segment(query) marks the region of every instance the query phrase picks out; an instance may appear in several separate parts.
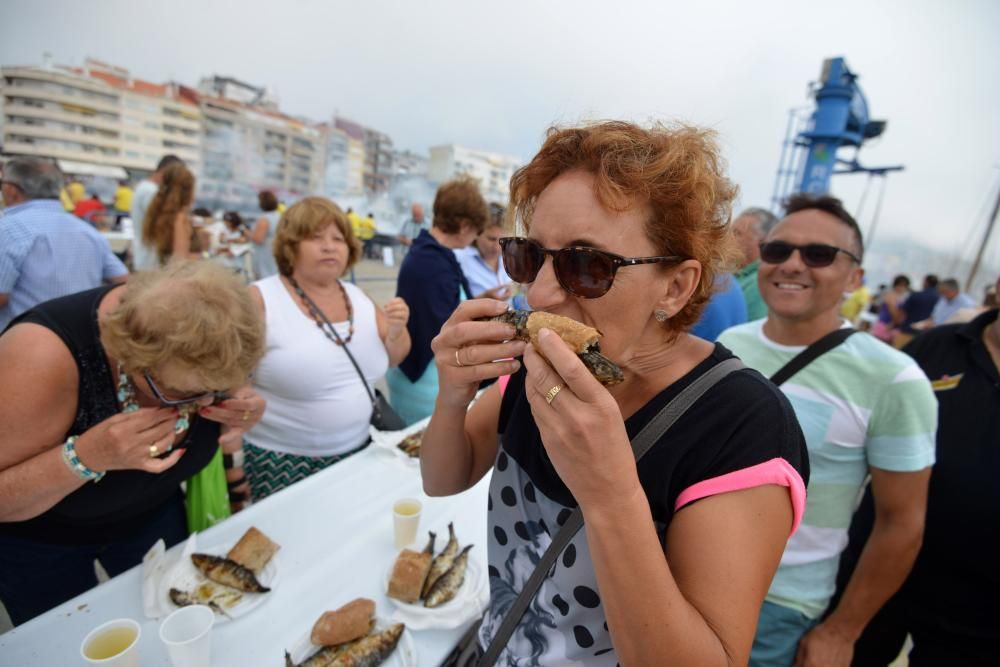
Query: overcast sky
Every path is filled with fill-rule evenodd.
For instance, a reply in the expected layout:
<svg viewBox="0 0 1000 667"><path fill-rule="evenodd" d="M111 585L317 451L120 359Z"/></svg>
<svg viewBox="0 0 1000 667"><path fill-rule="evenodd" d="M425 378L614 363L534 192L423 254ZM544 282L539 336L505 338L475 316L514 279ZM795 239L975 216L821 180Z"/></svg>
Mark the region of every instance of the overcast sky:
<svg viewBox="0 0 1000 667"><path fill-rule="evenodd" d="M335 111L391 134L397 146L422 151L435 144L451 142L531 158L547 125L593 118L677 119L717 129L734 179L742 189L740 205L768 205L789 107L807 104L807 82L817 79L823 58L842 54L861 79L873 116L890 121L885 135L860 155L867 165L904 164L907 171L890 176L878 235L909 235L947 250L983 228L988 201L1000 183L1000 3L996 0L781 2L772 0L699 2L473 1L412 2L303 0L219 2L213 0L129 1L1 0L0 5L0 64L38 64L47 50L58 64L79 65L87 55L129 68L135 76L160 81L170 78L194 85L204 74L228 74L277 90L284 111L324 121ZM855 211L865 177L840 176L832 188ZM860 222L868 229L875 194Z"/></svg>

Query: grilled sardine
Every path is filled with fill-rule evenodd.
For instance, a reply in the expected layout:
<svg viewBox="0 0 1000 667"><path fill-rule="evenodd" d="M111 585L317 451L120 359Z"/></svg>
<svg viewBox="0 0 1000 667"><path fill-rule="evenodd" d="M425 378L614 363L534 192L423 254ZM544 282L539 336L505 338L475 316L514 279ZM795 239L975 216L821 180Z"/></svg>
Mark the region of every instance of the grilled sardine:
<svg viewBox="0 0 1000 667"><path fill-rule="evenodd" d="M384 662L395 649L405 628L405 624L394 624L385 630L340 646L340 650L335 656L331 662L327 663L327 667L376 667Z"/></svg>
<svg viewBox="0 0 1000 667"><path fill-rule="evenodd" d="M197 569L210 580L244 592L265 593L271 589L260 584L252 571L233 561L222 557L206 554L195 553L191 555L192 561Z"/></svg>
<svg viewBox="0 0 1000 667"><path fill-rule="evenodd" d="M169 591L169 596L172 602L178 607L182 607L197 604L205 604L210 607L213 611L228 618L232 618L222 607L213 600L203 602L186 592L172 587Z"/></svg>
<svg viewBox="0 0 1000 667"><path fill-rule="evenodd" d="M424 606L428 608L437 607L453 599L463 584L467 567L469 550L474 546L469 544L460 553L447 572L436 581L429 591L425 598Z"/></svg>
<svg viewBox="0 0 1000 667"><path fill-rule="evenodd" d="M427 596L431 588L437 580L446 573L451 566L459 551L459 544L456 538L453 528L453 524L449 523L448 527L449 531L449 540L443 551L433 560L421 594L422 598Z"/></svg>

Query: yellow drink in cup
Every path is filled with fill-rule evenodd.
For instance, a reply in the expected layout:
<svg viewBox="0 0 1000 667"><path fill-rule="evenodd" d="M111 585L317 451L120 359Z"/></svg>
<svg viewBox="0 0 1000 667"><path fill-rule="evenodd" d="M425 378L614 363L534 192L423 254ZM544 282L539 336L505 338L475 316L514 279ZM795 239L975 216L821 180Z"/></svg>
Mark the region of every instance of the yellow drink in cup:
<svg viewBox="0 0 1000 667"><path fill-rule="evenodd" d="M138 645L141 634L140 624L131 619L116 619L103 624L91 631L84 639L81 645L80 652L85 663L91 665L102 665L106 667L137 667L139 658Z"/></svg>
<svg viewBox="0 0 1000 667"><path fill-rule="evenodd" d="M421 501L412 498L397 500L393 507L394 533L394 540L396 549L401 549L415 542L422 508Z"/></svg>

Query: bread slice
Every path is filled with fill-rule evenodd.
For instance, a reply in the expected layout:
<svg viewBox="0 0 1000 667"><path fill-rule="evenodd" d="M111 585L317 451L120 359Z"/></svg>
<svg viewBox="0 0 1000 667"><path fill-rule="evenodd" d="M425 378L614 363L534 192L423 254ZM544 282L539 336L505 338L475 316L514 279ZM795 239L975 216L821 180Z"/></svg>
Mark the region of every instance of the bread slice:
<svg viewBox="0 0 1000 667"><path fill-rule="evenodd" d="M312 629L310 638L312 643L318 646L329 646L341 644L361 638L368 634L373 627L375 608L375 602L365 598L358 598L348 603L335 611L327 611L317 620Z"/></svg>
<svg viewBox="0 0 1000 667"><path fill-rule="evenodd" d="M399 555L394 565L389 583L388 596L405 602L412 603L419 601L423 584L430 570L433 557L430 553L413 551L404 549Z"/></svg>
<svg viewBox="0 0 1000 667"><path fill-rule="evenodd" d="M280 546L254 527L250 527L228 553L227 557L258 575L267 563L280 548Z"/></svg>
<svg viewBox="0 0 1000 667"><path fill-rule="evenodd" d="M537 345L538 332L543 328L547 328L558 334L569 347L577 354L587 351L600 340L601 334L597 329L584 324L570 318L545 312L535 311L530 314L527 321L527 329L531 341Z"/></svg>

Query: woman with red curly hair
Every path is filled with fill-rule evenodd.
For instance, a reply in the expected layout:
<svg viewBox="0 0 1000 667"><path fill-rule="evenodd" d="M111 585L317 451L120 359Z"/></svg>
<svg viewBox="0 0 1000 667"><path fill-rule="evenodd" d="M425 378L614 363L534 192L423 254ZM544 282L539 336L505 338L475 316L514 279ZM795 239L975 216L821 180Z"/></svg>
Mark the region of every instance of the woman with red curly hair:
<svg viewBox="0 0 1000 667"><path fill-rule="evenodd" d="M688 127L643 127L619 121L582 127L551 130L538 155L511 179L511 209L524 235L503 240L505 266L514 280L525 283L531 308L572 318L603 331L600 351L623 369L624 382L603 387L559 336L542 329L535 343L516 342L511 325L482 319L503 313L505 303L481 298L460 304L432 344L440 382L436 408L423 440L421 463L425 491L431 495L454 494L471 487L490 471L488 550L491 602L478 635L480 652L495 642L497 664L684 665L746 664L759 610L788 538L802 516L808 462L802 434L786 398L762 376L748 368L733 371L703 393L637 463L630 442L673 398L733 354L687 333L709 299L716 274L732 254L728 219L735 189L726 179L712 133ZM546 573L508 639L498 630L545 551L564 524L573 526L579 509L584 522ZM481 380L513 374L490 389L467 411Z"/></svg>

